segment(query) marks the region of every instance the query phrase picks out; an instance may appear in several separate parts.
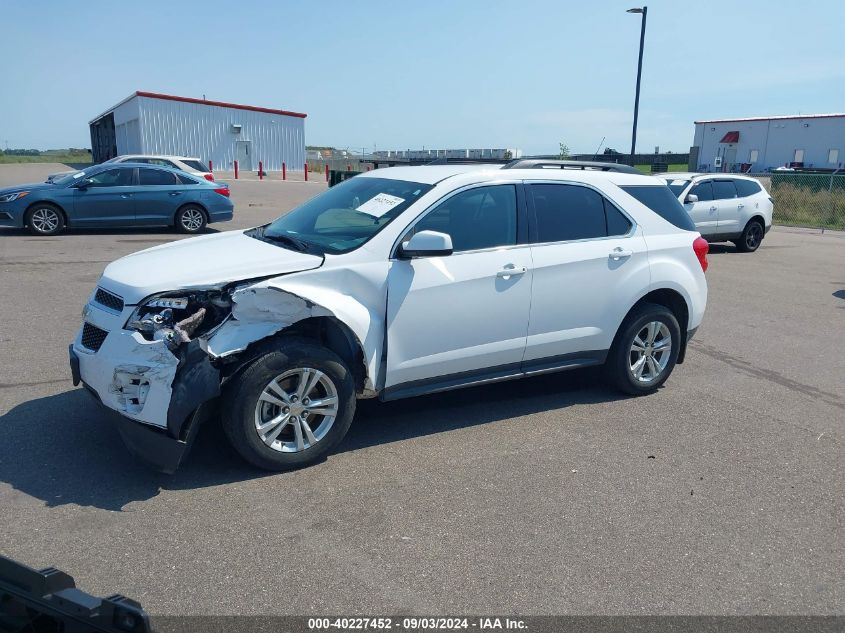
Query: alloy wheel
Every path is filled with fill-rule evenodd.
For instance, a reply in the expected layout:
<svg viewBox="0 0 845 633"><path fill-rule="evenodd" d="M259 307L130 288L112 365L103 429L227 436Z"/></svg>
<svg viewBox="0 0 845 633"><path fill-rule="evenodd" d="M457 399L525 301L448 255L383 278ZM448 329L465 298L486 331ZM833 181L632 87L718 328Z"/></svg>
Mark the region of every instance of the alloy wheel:
<svg viewBox="0 0 845 633"><path fill-rule="evenodd" d="M184 210L181 216L181 223L185 230L193 232L199 230L203 224L204 218L202 212L196 209L191 208Z"/></svg>
<svg viewBox="0 0 845 633"><path fill-rule="evenodd" d="M635 381L647 384L652 383L660 377L669 363L672 347L672 338L668 327L662 321L653 321L644 325L634 337L629 351L629 368Z"/></svg>
<svg viewBox="0 0 845 633"><path fill-rule="evenodd" d="M757 222L755 222L749 226L745 238L745 245L749 250L753 250L757 248L762 240L763 229Z"/></svg>
<svg viewBox="0 0 845 633"><path fill-rule="evenodd" d="M314 368L297 368L285 372L269 382L259 396L255 409L255 430L262 442L273 450L290 453L300 452L312 447L325 437L332 427L339 410L338 390L329 376Z"/></svg>
<svg viewBox="0 0 845 633"><path fill-rule="evenodd" d="M50 233L56 230L60 225L61 221L57 211L51 208L46 207L36 209L31 216L31 221L32 225L38 232L45 233Z"/></svg>

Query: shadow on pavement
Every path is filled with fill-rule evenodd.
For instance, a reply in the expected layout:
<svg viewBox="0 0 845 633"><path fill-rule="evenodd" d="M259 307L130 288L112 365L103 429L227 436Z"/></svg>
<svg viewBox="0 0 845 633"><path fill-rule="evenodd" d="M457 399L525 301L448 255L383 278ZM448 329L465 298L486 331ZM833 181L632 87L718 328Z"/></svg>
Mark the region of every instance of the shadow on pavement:
<svg viewBox="0 0 845 633"><path fill-rule="evenodd" d="M0 480L26 494L42 500L49 506L75 504L117 511L129 503L154 498L161 489L194 489L262 477L286 475L258 470L245 463L229 446L218 420L210 420L199 434L191 452L178 472L171 476L156 473L134 460L122 444L114 424L117 415L99 405L80 388L24 402L0 417ZM413 438L509 419L519 425L521 417L578 404L613 401L623 397L600 385L597 369L573 371L384 403L373 400L360 401L355 420L348 435L334 453L390 444Z"/></svg>

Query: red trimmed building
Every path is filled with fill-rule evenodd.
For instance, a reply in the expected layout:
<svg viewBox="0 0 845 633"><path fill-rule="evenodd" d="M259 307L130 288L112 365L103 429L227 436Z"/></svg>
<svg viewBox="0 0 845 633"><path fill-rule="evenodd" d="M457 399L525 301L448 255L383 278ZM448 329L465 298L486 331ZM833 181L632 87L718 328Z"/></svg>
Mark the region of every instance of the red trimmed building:
<svg viewBox="0 0 845 633"><path fill-rule="evenodd" d="M760 172L779 167L791 167L825 169L835 169L845 166L845 114L816 114L705 120L695 122L694 144L690 154L690 170L707 172L722 171L728 172L745 171Z"/></svg>
<svg viewBox="0 0 845 633"><path fill-rule="evenodd" d="M284 161L290 170L303 169L305 158L304 122L307 114L284 110L147 92L137 91L89 122L94 162L102 162L118 155L135 154L168 155L196 157L205 162L212 161L215 170L232 171L236 159L241 171L255 171L260 160L265 170L280 170Z"/></svg>

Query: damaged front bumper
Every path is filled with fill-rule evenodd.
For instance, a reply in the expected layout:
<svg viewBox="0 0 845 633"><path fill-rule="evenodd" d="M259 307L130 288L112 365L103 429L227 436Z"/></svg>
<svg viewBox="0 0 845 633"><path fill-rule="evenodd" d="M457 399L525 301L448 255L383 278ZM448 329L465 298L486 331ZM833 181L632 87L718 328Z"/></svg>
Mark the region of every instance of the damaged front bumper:
<svg viewBox="0 0 845 633"><path fill-rule="evenodd" d="M200 424L209 412L209 406L220 394L220 372L195 340L171 351L163 340L146 340L141 333L122 329L127 316L99 309L92 302L86 310L84 325L69 350L71 371L75 385L81 383L103 405L122 415L117 428L130 451L153 468L168 473L175 472L187 453Z"/></svg>

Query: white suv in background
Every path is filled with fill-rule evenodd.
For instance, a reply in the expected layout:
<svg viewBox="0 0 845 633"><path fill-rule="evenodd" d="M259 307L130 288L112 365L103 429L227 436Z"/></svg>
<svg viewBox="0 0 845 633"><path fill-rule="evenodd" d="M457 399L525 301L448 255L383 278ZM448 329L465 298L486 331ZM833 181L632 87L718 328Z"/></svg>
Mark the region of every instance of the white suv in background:
<svg viewBox="0 0 845 633"><path fill-rule="evenodd" d="M200 178L203 178L210 181L214 181L213 174L206 164L198 158L162 155L121 155L103 162L103 164L112 163L121 163L125 162L140 163L155 165L178 169ZM60 177L75 172L71 171L54 173L48 176L48 182Z"/></svg>
<svg viewBox="0 0 845 633"><path fill-rule="evenodd" d="M603 365L608 381L626 394L641 395L656 391L684 358L687 343L701 323L706 303L707 244L664 182L621 166L567 170L572 163L517 161L504 167L457 165L385 168L364 173L331 188L267 225L164 244L120 259L106 267L84 310L84 324L69 350L74 383L81 382L104 405L122 414L119 431L132 451L165 472L175 471L206 413L219 410L230 442L245 459L260 467L277 470L307 465L324 456L347 433L359 398L394 399L592 365Z"/></svg>
<svg viewBox="0 0 845 633"><path fill-rule="evenodd" d="M731 174L666 173L660 175L685 207L701 235L711 242L732 241L740 251L751 252L756 251L772 224L773 200L756 178Z"/></svg>

